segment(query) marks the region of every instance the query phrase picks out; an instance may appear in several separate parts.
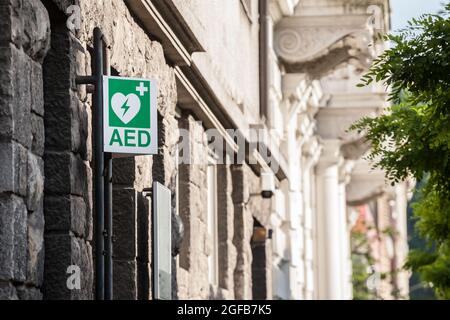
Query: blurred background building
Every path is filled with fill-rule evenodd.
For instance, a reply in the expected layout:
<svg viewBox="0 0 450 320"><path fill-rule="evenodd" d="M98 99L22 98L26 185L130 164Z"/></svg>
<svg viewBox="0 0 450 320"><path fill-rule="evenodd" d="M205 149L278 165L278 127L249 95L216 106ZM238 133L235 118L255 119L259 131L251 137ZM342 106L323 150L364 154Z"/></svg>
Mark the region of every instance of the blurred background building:
<svg viewBox="0 0 450 320"><path fill-rule="evenodd" d="M151 201L144 192L156 180L172 190L172 299L340 299L365 298L393 299L408 298L408 274L401 270L407 251L406 214L409 184L387 185L382 171L373 170L364 157L370 149L363 137L346 129L360 117L380 114L388 105L386 88L378 84L359 89L355 85L386 46L376 35L390 31L390 5L388 0L111 0L95 1L57 0L2 0L0 6L0 69L5 71L0 76L0 298L5 299L93 299L93 266L92 147L92 98L85 87L75 85L75 76L92 74L93 29L98 26L108 39L109 73L120 76L157 78L158 82L159 148L158 156L114 159L114 298L119 299L151 299ZM255 143L249 129L265 131L268 154L246 154L244 163L218 161L229 147L232 159L242 147ZM81 289L71 290L67 287L67 268L72 265L81 267ZM221 149L211 149L206 130L215 128L225 142ZM180 129L189 134L187 154L179 155ZM272 198L262 197L266 180L274 186ZM79 11L80 25L66 23ZM191 164L177 162L180 157L191 157ZM228 129L240 130L237 138Z"/></svg>
<svg viewBox="0 0 450 320"><path fill-rule="evenodd" d="M355 245L351 234L361 231L371 249L364 272L369 274L364 284L381 274L379 281L371 285L378 298L388 299L402 296L408 297L408 275L401 269L407 252L406 225L407 184L403 183L393 187L387 187L383 171L373 170L364 157L370 147L361 136L348 131L349 126L363 116L374 116L387 107L387 89L380 85L361 88L356 86L374 58L383 52L385 44L376 36L390 31L390 9L388 1L331 1L302 1L288 14L274 21L275 26L272 88L273 113L284 115L272 123L273 127L284 127L287 139L285 152L292 171L291 177L300 176L300 179L285 180L280 190L287 199L288 216L277 215L287 240L283 245L290 248L288 256L282 249L274 252L282 259L275 268L282 278L291 277L289 285L275 284L275 294L282 298L350 299L353 295L352 284L352 258ZM361 218L367 226L364 230L354 228ZM290 267L283 269L283 262ZM280 79L280 87L275 79Z"/></svg>

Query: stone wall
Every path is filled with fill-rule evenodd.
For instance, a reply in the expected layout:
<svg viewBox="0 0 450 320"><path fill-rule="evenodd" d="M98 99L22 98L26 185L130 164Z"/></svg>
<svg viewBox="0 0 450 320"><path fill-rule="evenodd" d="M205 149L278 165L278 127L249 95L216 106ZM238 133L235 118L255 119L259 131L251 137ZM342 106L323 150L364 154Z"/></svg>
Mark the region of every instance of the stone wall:
<svg viewBox="0 0 450 320"><path fill-rule="evenodd" d="M271 286L271 284L267 276L267 265L268 255L267 256L269 246L266 242L252 241L251 246L253 255L252 256L252 298L258 300L264 300L268 298L268 291Z"/></svg>
<svg viewBox="0 0 450 320"><path fill-rule="evenodd" d="M173 69L167 65L161 44L155 41L151 41L149 37L134 20L124 2L119 0L101 2L81 2L81 9L84 22L78 37L85 48L92 44L92 33L95 26L100 26L110 45L110 63L115 72L121 76L155 78L158 82L158 123L159 155L151 157L140 157L125 159L117 159L113 160L114 191L113 196L114 228L113 232L114 242L114 299L149 299L151 295L151 272L150 268L151 246L151 218L150 214L151 202L142 191L146 188L150 188L154 180L168 186L174 194L176 173L175 154L178 138L174 130L178 127L175 118L176 89Z"/></svg>
<svg viewBox="0 0 450 320"><path fill-rule="evenodd" d="M233 184L233 188L232 195L234 207L234 230L233 243L236 248L237 254L237 259L234 271L234 291L236 299L252 299L252 251L250 243L253 231L253 217L248 205L250 197L249 181L248 176L252 173L246 165L233 165L231 168Z"/></svg>
<svg viewBox="0 0 450 320"><path fill-rule="evenodd" d="M89 2L68 1L10 0L0 4L0 17L2 32L0 39L0 63L2 71L0 84L1 158L0 209L0 257L0 292L2 298L37 298L58 299L91 299L93 295L92 218L92 201L91 98L84 87L75 86L75 75L91 75L91 59L89 50L92 45L92 31L95 26L100 26L112 45L111 65L121 76L139 76L156 78L159 82L159 124L160 156L114 160L115 264L116 298L150 298L150 204L142 192L154 179L168 186L174 191L176 171L174 151L178 136L171 134L176 126L174 115L176 97L175 82L172 68L167 66L161 45L151 40L133 19L123 1ZM67 30L65 10L70 4L80 4L85 24L75 34ZM71 264L81 267L81 290L70 290L66 287L67 269ZM45 231L45 258L44 253L44 227Z"/></svg>
<svg viewBox="0 0 450 320"><path fill-rule="evenodd" d="M204 188L206 184L206 169L207 163L204 157L207 150L206 142L204 138L205 131L202 125L189 113L183 113L179 121L179 128L189 133L189 140L183 149L180 156L187 160L185 164L180 164L179 171L179 213L184 226L184 232L183 241L181 245L179 261L178 297L182 299L208 299L210 296L210 287L208 279L208 247L210 244L208 240L207 227L207 195Z"/></svg>
<svg viewBox="0 0 450 320"><path fill-rule="evenodd" d="M190 113L183 113L179 121L180 129L189 131L190 143L182 149L189 154L180 154L185 159L191 159L192 164L181 164L179 170L179 213L184 225L184 235L179 258L178 279L178 298L183 299L252 299L252 258L253 254L250 242L253 230L253 215L249 204L251 185L249 181L258 180L255 174L245 165L217 164L218 239L218 257L219 265L218 286L210 285L208 278L208 258L212 241L208 236L207 227L207 204L206 174L208 147L203 126Z"/></svg>
<svg viewBox="0 0 450 320"><path fill-rule="evenodd" d="M80 50L79 41L66 29L65 15L61 9L54 4L47 2L47 9L50 15L51 29L51 47L43 64L44 74L43 79L45 94L44 116L45 122L45 197L44 205L45 215L45 248L44 299L93 299L93 279L92 244L93 225L92 210L92 152L90 146L90 124L91 103L85 93L79 92L74 82L75 75L82 72L86 58ZM67 270L69 266L76 266L80 268L81 285L79 290L69 290L66 283L68 277Z"/></svg>
<svg viewBox="0 0 450 320"><path fill-rule="evenodd" d="M150 187L152 162L148 157L138 157L134 158L113 159L113 234L114 240L113 244L114 254L114 299L149 299L151 284L150 268L151 246L151 218L150 214L151 202L150 198L145 196L142 189Z"/></svg>
<svg viewBox="0 0 450 320"><path fill-rule="evenodd" d="M208 155L206 143L202 138L206 128L197 122L194 114L183 111L177 120L175 114L177 92L174 70L165 59L164 48L147 34L135 20L122 0L96 1L56 0L5 0L0 3L0 107L0 299L92 299L94 295L94 262L92 178L92 98L84 86L75 86L75 75L90 75L92 71L93 28L100 27L109 41L111 70L115 75L156 78L159 84L158 104L159 152L157 156L113 159L114 279L114 299L151 299L151 201L144 191L156 180L171 189L173 196L173 298L199 299L220 298L237 298L248 299L252 297L252 250L250 243L253 230L253 209L258 207L259 199L249 204L251 186L259 183L258 177L245 165L217 165L219 284L211 288L208 279L208 256L211 250L211 240L208 236L206 214L206 164L202 164ZM191 137L189 153L196 158L193 165L177 165L178 128L189 130ZM83 21L80 29L74 32L67 30L65 10L71 4L80 4ZM69 266L80 266L81 286L79 290L69 290L67 285ZM256 95L252 86L248 105L254 107ZM184 238L179 227L180 218L184 227ZM249 30L256 30L254 26L246 22ZM240 9L234 2L232 10Z"/></svg>
<svg viewBox="0 0 450 320"><path fill-rule="evenodd" d="M44 260L44 218L43 203L44 181L44 94L42 82L42 63L49 46L50 26L47 11L39 0L24 1L8 0L0 3L0 71L0 157L0 299L38 299L42 297L41 289L43 282Z"/></svg>
<svg viewBox="0 0 450 320"><path fill-rule="evenodd" d="M235 230L234 211L234 205L232 195L233 183L230 165L222 164L224 165L218 165L218 178L217 183L219 187L218 194L218 214L219 228L218 233L219 239L219 284L221 288L225 289L228 296L224 296L231 299L234 297L234 271L237 260L237 252L233 242Z"/></svg>
<svg viewBox="0 0 450 320"><path fill-rule="evenodd" d="M259 98L258 63L259 45L258 0L247 1L248 5L246 9L241 0L207 0L172 0L197 37L207 52L194 54L193 59L196 65L207 78L215 93L223 98L228 97L226 111L231 112L236 121L246 120L252 123L257 123L259 112ZM245 119L237 119L243 115Z"/></svg>

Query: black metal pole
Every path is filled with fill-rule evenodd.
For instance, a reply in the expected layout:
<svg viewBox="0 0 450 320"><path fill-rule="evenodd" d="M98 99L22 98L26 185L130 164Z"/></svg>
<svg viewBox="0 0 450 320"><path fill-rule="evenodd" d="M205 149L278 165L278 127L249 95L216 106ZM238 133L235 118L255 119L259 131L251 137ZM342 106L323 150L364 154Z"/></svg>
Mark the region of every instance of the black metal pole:
<svg viewBox="0 0 450 320"><path fill-rule="evenodd" d="M113 188L112 181L113 167L112 153L104 153L105 174L104 181L104 186L105 194L104 198L105 204L105 229L106 233L105 238L105 254L106 252L105 261L105 300L113 300L113 246L112 242L113 228L113 215L112 198ZM103 49L104 57L104 75L110 75L110 71L109 50L107 40L103 36L104 51Z"/></svg>
<svg viewBox="0 0 450 320"><path fill-rule="evenodd" d="M112 185L112 153L104 153L105 169L105 174L106 174L104 182L105 194L105 229L106 231L105 248L106 255L105 260L105 300L113 300L113 262L112 255L113 251L112 240L113 226L112 203L112 194L113 190Z"/></svg>
<svg viewBox="0 0 450 320"><path fill-rule="evenodd" d="M105 231L104 226L104 168L103 145L103 85L102 81L103 71L103 44L102 33L99 28L94 28L94 67L95 85L93 121L94 151L94 201L95 223L95 268L96 272L95 287L96 300L104 300L104 274L105 270L104 265L104 235Z"/></svg>
<svg viewBox="0 0 450 320"><path fill-rule="evenodd" d="M104 153L105 173L104 181L105 195L105 228L106 232L105 245L105 250L106 254L105 261L105 300L113 300L113 246L112 242L113 228L113 208L112 199L113 187L112 183L113 167L112 153ZM104 75L110 75L110 67L108 43L105 38L103 38L104 48Z"/></svg>

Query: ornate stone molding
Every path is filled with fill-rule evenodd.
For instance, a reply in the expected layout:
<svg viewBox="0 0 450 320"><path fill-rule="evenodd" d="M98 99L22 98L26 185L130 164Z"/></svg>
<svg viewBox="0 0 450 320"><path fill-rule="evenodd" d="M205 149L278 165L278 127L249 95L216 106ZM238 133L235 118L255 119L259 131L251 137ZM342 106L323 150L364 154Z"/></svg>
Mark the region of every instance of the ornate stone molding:
<svg viewBox="0 0 450 320"><path fill-rule="evenodd" d="M294 14L294 11L299 2L299 0L270 0L269 3L269 7L271 16L274 22L276 23L281 19L286 16L290 16L290 15Z"/></svg>
<svg viewBox="0 0 450 320"><path fill-rule="evenodd" d="M358 108L321 108L316 116L316 120L318 121L318 128L317 132L323 139L338 139L345 143L354 142L362 137L355 132L349 132L348 130L350 126L358 120L365 116L377 115L376 110L371 110L367 108L362 107Z"/></svg>
<svg viewBox="0 0 450 320"><path fill-rule="evenodd" d="M195 52L201 52L205 51L200 42L183 17L176 6L172 1L129 0L125 0L126 4L139 21L144 29L158 39L162 44L166 55L175 65L184 66L191 64L191 55Z"/></svg>
<svg viewBox="0 0 450 320"><path fill-rule="evenodd" d="M281 20L276 28L275 37L275 49L280 58L284 63L288 72L307 72L313 76L318 76L345 62L350 62L358 64L365 68L369 66L376 54L371 44L374 36L373 29L368 23L370 14L348 14L346 15L314 16L301 16L287 17Z"/></svg>
<svg viewBox="0 0 450 320"><path fill-rule="evenodd" d="M363 204L377 198L389 190L390 187L387 185L384 172L379 169L373 169L370 163L363 159L359 159L356 163L351 175L351 180L347 187L346 194L347 192L347 204L351 206L355 206Z"/></svg>
<svg viewBox="0 0 450 320"><path fill-rule="evenodd" d="M317 165L317 173L320 174L327 168L332 165L336 165L339 167L344 164L345 160L341 153L341 148L342 142L337 139L321 139L322 151L319 161Z"/></svg>
<svg viewBox="0 0 450 320"><path fill-rule="evenodd" d="M279 7L283 15L285 15L285 16L293 14L296 6L299 2L299 0L272 0L272 3L276 3Z"/></svg>
<svg viewBox="0 0 450 320"><path fill-rule="evenodd" d="M307 160L303 163L305 171L306 170L310 170L315 167L315 166L319 160L320 157L323 150L323 146L320 142L320 138L316 135L314 135L309 138L302 146L302 153L304 157Z"/></svg>

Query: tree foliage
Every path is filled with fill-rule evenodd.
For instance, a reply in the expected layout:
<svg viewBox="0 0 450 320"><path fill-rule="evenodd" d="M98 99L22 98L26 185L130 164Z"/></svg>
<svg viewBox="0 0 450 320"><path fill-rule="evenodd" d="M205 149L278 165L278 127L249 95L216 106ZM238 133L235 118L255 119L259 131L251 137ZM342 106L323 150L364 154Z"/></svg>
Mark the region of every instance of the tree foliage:
<svg viewBox="0 0 450 320"><path fill-rule="evenodd" d="M351 255L352 265L353 299L356 300L370 300L377 299L376 293L368 288L367 283L371 275L368 271L374 263L367 238L367 234L362 232L352 231L351 234L351 242L352 246Z"/></svg>
<svg viewBox="0 0 450 320"><path fill-rule="evenodd" d="M391 89L390 96L393 106L385 113L375 118L365 117L351 127L355 130L365 133L372 146L372 150L369 156L376 166L385 170L387 176L393 184L411 176L419 180L427 176L427 182L418 201L414 205L414 215L417 220L416 227L421 236L427 241L427 250L410 252L406 267L419 273L423 281L431 283L440 298L450 299L450 117L450 2L441 13L437 15L424 15L409 22L409 26L397 35L389 35L384 37L394 45L376 60L368 73L363 77L361 87L376 82L382 81Z"/></svg>

